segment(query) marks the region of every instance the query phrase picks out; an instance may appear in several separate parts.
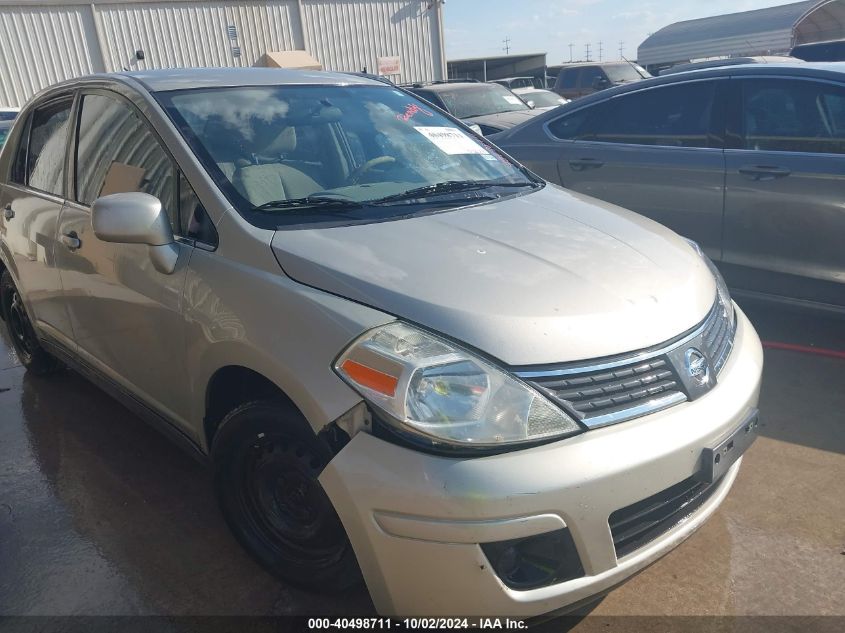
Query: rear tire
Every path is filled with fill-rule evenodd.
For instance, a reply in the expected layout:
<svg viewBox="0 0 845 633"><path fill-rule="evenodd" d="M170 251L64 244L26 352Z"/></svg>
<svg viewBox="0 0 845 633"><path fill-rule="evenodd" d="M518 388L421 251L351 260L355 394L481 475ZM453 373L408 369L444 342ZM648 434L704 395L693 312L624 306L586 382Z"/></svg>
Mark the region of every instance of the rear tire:
<svg viewBox="0 0 845 633"><path fill-rule="evenodd" d="M15 352L22 365L30 372L37 375L46 375L57 371L63 368L61 362L44 350L38 340L21 297L8 271L3 271L0 281L0 308Z"/></svg>
<svg viewBox="0 0 845 633"><path fill-rule="evenodd" d="M344 591L361 582L361 574L353 551L342 524L318 479L320 473L333 456L327 447L318 440L299 412L284 402L258 401L242 405L227 415L221 423L221 429L214 441L215 485L219 503L228 524L241 545L268 571L291 585L323 593Z"/></svg>

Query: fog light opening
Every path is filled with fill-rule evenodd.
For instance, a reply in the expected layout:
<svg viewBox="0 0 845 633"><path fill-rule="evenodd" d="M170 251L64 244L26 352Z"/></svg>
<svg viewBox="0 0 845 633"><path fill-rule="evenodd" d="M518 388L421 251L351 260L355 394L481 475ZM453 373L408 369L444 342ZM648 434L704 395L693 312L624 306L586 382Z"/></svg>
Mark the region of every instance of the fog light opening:
<svg viewBox="0 0 845 633"><path fill-rule="evenodd" d="M529 590L583 577L584 571L569 530L565 528L560 530L526 538L481 544L482 550L499 578L507 587L517 590Z"/></svg>

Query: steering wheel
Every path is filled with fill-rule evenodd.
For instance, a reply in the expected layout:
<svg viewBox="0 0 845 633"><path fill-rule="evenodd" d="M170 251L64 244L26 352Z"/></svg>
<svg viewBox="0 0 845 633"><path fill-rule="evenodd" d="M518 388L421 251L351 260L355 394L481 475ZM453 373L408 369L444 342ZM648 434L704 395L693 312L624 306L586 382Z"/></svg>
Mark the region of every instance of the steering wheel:
<svg viewBox="0 0 845 633"><path fill-rule="evenodd" d="M395 158L391 156L383 155L369 160L358 167L348 176L348 181L352 184L358 184L362 176L378 165L397 162Z"/></svg>

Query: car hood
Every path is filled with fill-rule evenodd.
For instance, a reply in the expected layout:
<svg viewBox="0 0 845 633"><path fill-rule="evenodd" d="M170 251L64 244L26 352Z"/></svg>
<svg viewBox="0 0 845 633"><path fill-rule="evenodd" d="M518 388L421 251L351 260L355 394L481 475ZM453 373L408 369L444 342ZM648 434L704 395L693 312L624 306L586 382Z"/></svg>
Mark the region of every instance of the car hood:
<svg viewBox="0 0 845 633"><path fill-rule="evenodd" d="M490 203L412 218L344 227L276 231L271 245L284 272L297 281L363 303L466 343L512 366L559 363L625 353L665 342L697 325L706 316L716 297L715 282L706 265L681 237L642 216L548 184L543 190Z"/></svg>
<svg viewBox="0 0 845 633"><path fill-rule="evenodd" d="M466 118L461 120L467 124L473 124L486 125L501 129L507 129L531 119L542 113L536 110L526 110L506 112L500 113Z"/></svg>

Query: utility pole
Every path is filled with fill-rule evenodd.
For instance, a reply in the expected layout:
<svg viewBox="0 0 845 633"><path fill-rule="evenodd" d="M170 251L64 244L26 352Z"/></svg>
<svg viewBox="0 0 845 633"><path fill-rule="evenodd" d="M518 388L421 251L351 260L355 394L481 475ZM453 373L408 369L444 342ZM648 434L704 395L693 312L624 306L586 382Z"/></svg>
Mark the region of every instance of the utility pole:
<svg viewBox="0 0 845 633"><path fill-rule="evenodd" d="M569 44L570 58L570 63L572 63L574 59L573 58L573 46L575 46L571 43Z"/></svg>
<svg viewBox="0 0 845 633"><path fill-rule="evenodd" d="M624 59L624 41L620 41L619 44L619 55L620 59Z"/></svg>
<svg viewBox="0 0 845 633"><path fill-rule="evenodd" d="M509 54L510 47L509 45L511 41L511 39L507 37L502 41L504 45L503 49L506 55Z"/></svg>
<svg viewBox="0 0 845 633"><path fill-rule="evenodd" d="M591 55L590 48L591 46L588 42L585 46L586 56L586 60L587 62L591 61L590 56Z"/></svg>
<svg viewBox="0 0 845 633"><path fill-rule="evenodd" d="M599 41L599 62L602 62L603 60L603 42L601 41Z"/></svg>

